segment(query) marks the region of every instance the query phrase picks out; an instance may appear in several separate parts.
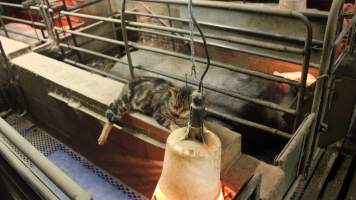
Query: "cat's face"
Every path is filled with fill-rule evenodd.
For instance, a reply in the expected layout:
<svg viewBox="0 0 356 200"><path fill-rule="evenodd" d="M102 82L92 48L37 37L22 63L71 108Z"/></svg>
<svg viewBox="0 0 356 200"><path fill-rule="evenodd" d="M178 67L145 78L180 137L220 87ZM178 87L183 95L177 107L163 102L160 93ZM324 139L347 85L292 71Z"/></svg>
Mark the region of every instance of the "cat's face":
<svg viewBox="0 0 356 200"><path fill-rule="evenodd" d="M191 97L192 89L189 87L184 87L178 88L172 87L170 90L171 96L169 100L169 114L173 122L180 127L186 126L189 120L190 110Z"/></svg>

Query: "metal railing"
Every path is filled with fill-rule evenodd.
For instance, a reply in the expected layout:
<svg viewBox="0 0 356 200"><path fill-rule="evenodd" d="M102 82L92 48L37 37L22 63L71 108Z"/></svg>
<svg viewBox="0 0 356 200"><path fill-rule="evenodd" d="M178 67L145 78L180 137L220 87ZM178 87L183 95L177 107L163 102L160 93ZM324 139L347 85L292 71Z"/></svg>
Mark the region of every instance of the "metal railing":
<svg viewBox="0 0 356 200"><path fill-rule="evenodd" d="M305 28L305 37L301 38L263 32L222 25L207 22L197 21L200 25L205 26L242 33L252 33L260 37L267 37L285 39L296 42L305 43L303 48L292 47L276 43L233 37L223 37L216 35L207 33L205 37L216 40L227 41L231 43L240 44L272 50L287 52L304 56L301 61L244 49L235 47L230 45L224 45L214 42L208 42L208 46L231 50L237 52L242 52L264 57L285 61L302 65L301 81L297 82L285 78L248 69L239 66L213 61L210 64L213 66L267 80L283 83L294 86L298 88L297 104L295 109L284 107L278 104L268 101L254 98L206 84L204 84L206 89L216 92L274 110L290 114L295 116L294 128L296 129L301 119L301 111L306 90L306 78L310 64L311 44L320 44L320 41L312 41L312 29L311 24L307 17L299 12L275 9L268 9L252 8L247 6L229 3L198 1L194 1L193 6L209 7L253 13L292 18L301 22ZM124 47L127 55L127 60L124 60L80 47L80 46L61 43L61 47L93 55L128 65L130 72L132 78L135 70L142 70L161 75L184 82L187 81L185 77L154 70L147 66L133 66L129 49L132 48L144 50L175 57L190 60L189 55L144 45L128 40L127 30L158 35L184 41L190 40L183 36L188 35L189 31L184 29L148 24L126 20L126 15L135 15L162 19L187 23L188 19L150 14L130 11L126 11L126 0L122 0L121 19L117 19L66 11L60 11L60 17L75 16L88 19L117 24L121 26L123 41L111 39L82 32L81 30L61 30L57 27L57 31L91 39L105 42ZM209 113L240 124L258 129L287 138L291 137L289 133L235 116L230 116L208 109ZM142 0L142 2L166 3L184 5L188 2L177 0ZM202 58L196 57L196 62L205 64L206 60ZM193 80L188 80L189 84L197 85L197 82ZM195 42L202 43L201 39L196 39ZM196 36L200 35L196 32Z"/></svg>
<svg viewBox="0 0 356 200"><path fill-rule="evenodd" d="M28 37L33 39L37 39L40 43L42 42L46 42L48 37L46 35L44 31L47 29L47 24L41 21L35 21L34 17L32 12L35 11L42 19L46 18L41 10L42 9L38 6L33 6L25 7L25 6L21 4L2 2L0 2L0 7L8 7L21 9L27 12L27 13L30 18L30 20L16 17L8 16L4 15L4 13L0 12L0 16L1 28L4 32L7 38L9 36L8 32L17 34ZM12 30L8 30L5 25L6 25L4 21L11 21L31 25L35 33L35 36L33 36L19 32L19 31ZM38 34L37 30L39 30L41 34L41 38Z"/></svg>

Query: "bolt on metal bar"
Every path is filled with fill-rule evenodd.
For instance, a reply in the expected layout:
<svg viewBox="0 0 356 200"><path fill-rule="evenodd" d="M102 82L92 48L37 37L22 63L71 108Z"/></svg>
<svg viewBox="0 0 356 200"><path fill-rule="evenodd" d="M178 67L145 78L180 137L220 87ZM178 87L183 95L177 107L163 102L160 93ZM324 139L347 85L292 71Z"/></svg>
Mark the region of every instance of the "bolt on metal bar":
<svg viewBox="0 0 356 200"><path fill-rule="evenodd" d="M126 21L126 16L125 12L126 8L126 0L121 0L121 26L122 36L124 41L124 45L127 59L129 67L131 78L132 79L135 77L134 72L134 68L133 68L129 45L128 38L125 21Z"/></svg>

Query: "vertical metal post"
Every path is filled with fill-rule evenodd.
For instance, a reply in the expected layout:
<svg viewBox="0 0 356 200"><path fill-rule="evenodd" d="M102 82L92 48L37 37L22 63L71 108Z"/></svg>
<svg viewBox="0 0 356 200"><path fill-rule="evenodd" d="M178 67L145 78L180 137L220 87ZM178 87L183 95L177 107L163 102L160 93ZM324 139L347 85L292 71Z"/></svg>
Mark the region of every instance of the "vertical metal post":
<svg viewBox="0 0 356 200"><path fill-rule="evenodd" d="M67 22L70 30L73 30L73 27L71 22L70 17L69 15L66 15ZM73 34L71 34L71 36L74 46L76 46L77 48L78 44L78 43L75 35ZM81 61L81 57L80 52L76 51L77 56L79 61ZM67 10L67 6L65 2L65 0L62 0L63 5L65 10ZM60 11L59 13L59 18L60 16Z"/></svg>
<svg viewBox="0 0 356 200"><path fill-rule="evenodd" d="M4 10L2 6L0 6L0 22L5 34L5 36L9 38L8 32L6 28L5 24L2 17Z"/></svg>
<svg viewBox="0 0 356 200"><path fill-rule="evenodd" d="M337 25L339 18L340 11L341 11L344 0L334 0L331 7L327 23L326 30L324 37L323 51L320 64L319 77L316 83L313 102L311 112L316 113L316 119L313 125L311 135L308 136L307 140L306 149L306 153L305 164L303 170L304 177L308 176L310 172L310 167L312 164L314 153L316 149L316 143L318 136L319 131L319 127L323 113L321 111L322 104L322 100L324 96L325 91L324 90L328 80L326 79L329 75L330 70L330 66L332 65L334 53L333 46L335 41L337 29Z"/></svg>
<svg viewBox="0 0 356 200"><path fill-rule="evenodd" d="M299 124L302 119L303 115L301 117L304 100L304 97L306 92L308 71L309 69L309 65L311 53L311 49L310 46L312 42L313 33L312 32L312 27L310 23L304 23L306 24L307 34L304 47L304 58L302 66L303 70L301 76L301 86L298 93L297 103L296 110L297 111L296 116L294 122L293 133L297 129ZM308 20L305 16L304 21L308 21Z"/></svg>
<svg viewBox="0 0 356 200"><path fill-rule="evenodd" d="M124 41L125 49L127 57L129 67L131 78L132 80L135 77L134 72L134 68L133 68L131 56L129 47L128 43L128 39L126 27L126 18L125 14L126 6L126 0L122 0L121 7L121 22L122 36Z"/></svg>

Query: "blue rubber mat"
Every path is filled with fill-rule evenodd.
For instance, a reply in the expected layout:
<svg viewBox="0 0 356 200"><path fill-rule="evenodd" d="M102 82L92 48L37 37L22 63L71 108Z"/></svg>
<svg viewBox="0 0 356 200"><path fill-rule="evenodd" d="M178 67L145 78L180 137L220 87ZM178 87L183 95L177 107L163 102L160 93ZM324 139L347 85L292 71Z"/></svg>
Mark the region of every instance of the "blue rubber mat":
<svg viewBox="0 0 356 200"><path fill-rule="evenodd" d="M37 127L27 119L19 117L16 115L12 115L6 118L6 121L11 125L36 148L52 162L83 188L91 194L94 200L142 200L147 199L112 176L99 168L83 157L66 146L62 143L51 136L43 130ZM33 172L39 175L58 196L61 199L65 200L69 199L66 195L49 180L44 174L15 147L13 147L14 149L28 166L32 168Z"/></svg>
<svg viewBox="0 0 356 200"><path fill-rule="evenodd" d="M103 178L92 172L92 170L82 165L82 163L74 158L63 150L57 150L48 156L48 159L52 161L55 165L63 171L82 187L85 190L92 194L93 198L96 200L112 200L123 199L121 200L132 199L126 195L124 192L115 187L109 183Z"/></svg>

